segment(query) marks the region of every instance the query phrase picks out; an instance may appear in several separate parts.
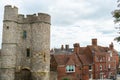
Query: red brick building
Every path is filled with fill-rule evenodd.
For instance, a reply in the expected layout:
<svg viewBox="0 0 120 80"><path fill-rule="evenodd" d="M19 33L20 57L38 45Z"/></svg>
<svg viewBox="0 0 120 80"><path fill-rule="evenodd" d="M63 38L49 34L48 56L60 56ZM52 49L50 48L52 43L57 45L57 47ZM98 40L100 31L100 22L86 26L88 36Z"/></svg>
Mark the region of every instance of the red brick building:
<svg viewBox="0 0 120 80"><path fill-rule="evenodd" d="M80 62L75 54L71 54L67 53L69 54L57 54L51 55L51 63L52 61L51 66L51 70L57 70L58 74L58 80L61 80L65 78L68 78L72 80L81 80L79 79L83 80L81 78L81 69L80 68L82 67L81 62Z"/></svg>
<svg viewBox="0 0 120 80"><path fill-rule="evenodd" d="M97 39L92 39L92 45L88 45L87 47L79 47L81 46L77 43L74 44L74 48L69 48L69 45L66 45L64 49L64 47L62 44L61 49L55 49L51 51L51 61L50 66L51 71L57 71L57 79L60 80L64 80L62 79L67 78L71 80L85 80L100 79L104 79L115 78L116 76L116 75L118 64L119 59L117 51L114 48L114 46L112 42L109 46L110 47L104 47L97 45Z"/></svg>

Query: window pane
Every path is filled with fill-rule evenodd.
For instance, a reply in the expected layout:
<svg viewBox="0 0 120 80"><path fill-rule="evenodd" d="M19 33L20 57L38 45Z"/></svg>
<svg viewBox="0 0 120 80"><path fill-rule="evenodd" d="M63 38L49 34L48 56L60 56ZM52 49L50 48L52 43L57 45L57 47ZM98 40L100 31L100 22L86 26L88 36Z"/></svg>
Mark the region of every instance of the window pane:
<svg viewBox="0 0 120 80"><path fill-rule="evenodd" d="M68 67L67 65L66 70L69 71L69 66Z"/></svg>
<svg viewBox="0 0 120 80"><path fill-rule="evenodd" d="M23 34L23 35L24 40L27 36L27 33L24 29Z"/></svg>
<svg viewBox="0 0 120 80"><path fill-rule="evenodd" d="M74 70L73 69L72 64L70 67L70 71Z"/></svg>

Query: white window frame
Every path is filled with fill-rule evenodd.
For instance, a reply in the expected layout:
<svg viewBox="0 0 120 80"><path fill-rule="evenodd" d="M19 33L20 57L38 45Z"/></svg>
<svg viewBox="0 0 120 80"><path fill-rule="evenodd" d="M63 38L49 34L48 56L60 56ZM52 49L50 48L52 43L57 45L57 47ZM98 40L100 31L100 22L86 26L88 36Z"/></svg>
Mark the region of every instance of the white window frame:
<svg viewBox="0 0 120 80"><path fill-rule="evenodd" d="M102 65L100 65L100 72L102 69Z"/></svg>
<svg viewBox="0 0 120 80"><path fill-rule="evenodd" d="M93 66L89 65L89 71L92 71L92 67ZM91 70L90 68L91 66Z"/></svg>
<svg viewBox="0 0 120 80"><path fill-rule="evenodd" d="M75 66L73 65L67 65L66 68L66 72L68 73L75 72ZM74 70L71 70L72 69Z"/></svg>
<svg viewBox="0 0 120 80"><path fill-rule="evenodd" d="M110 61L110 57L108 57L108 61Z"/></svg>
<svg viewBox="0 0 120 80"><path fill-rule="evenodd" d="M109 70L111 67L110 63L108 66Z"/></svg>

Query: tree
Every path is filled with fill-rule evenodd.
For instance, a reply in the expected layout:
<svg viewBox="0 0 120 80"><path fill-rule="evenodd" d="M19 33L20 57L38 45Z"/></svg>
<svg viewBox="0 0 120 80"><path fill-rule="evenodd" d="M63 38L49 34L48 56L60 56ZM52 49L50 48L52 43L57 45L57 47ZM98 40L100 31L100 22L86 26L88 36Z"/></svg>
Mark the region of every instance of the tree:
<svg viewBox="0 0 120 80"><path fill-rule="evenodd" d="M61 79L64 80L69 80L71 79L65 78Z"/></svg>
<svg viewBox="0 0 120 80"><path fill-rule="evenodd" d="M118 34L120 34L120 0L117 1L118 5L117 4L118 9L114 10L112 13L113 17L115 18L114 22L116 23L114 24L119 24L119 26L115 27L118 31ZM115 41L120 42L120 36L117 37L113 40L117 40Z"/></svg>

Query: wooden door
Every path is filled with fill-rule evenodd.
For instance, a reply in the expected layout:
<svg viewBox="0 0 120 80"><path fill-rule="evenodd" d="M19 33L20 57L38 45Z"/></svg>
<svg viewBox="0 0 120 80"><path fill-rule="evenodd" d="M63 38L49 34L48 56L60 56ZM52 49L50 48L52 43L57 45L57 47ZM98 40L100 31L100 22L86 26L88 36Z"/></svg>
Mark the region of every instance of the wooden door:
<svg viewBox="0 0 120 80"><path fill-rule="evenodd" d="M31 78L31 74L30 70L26 69L23 69L21 72L21 80L33 80Z"/></svg>

